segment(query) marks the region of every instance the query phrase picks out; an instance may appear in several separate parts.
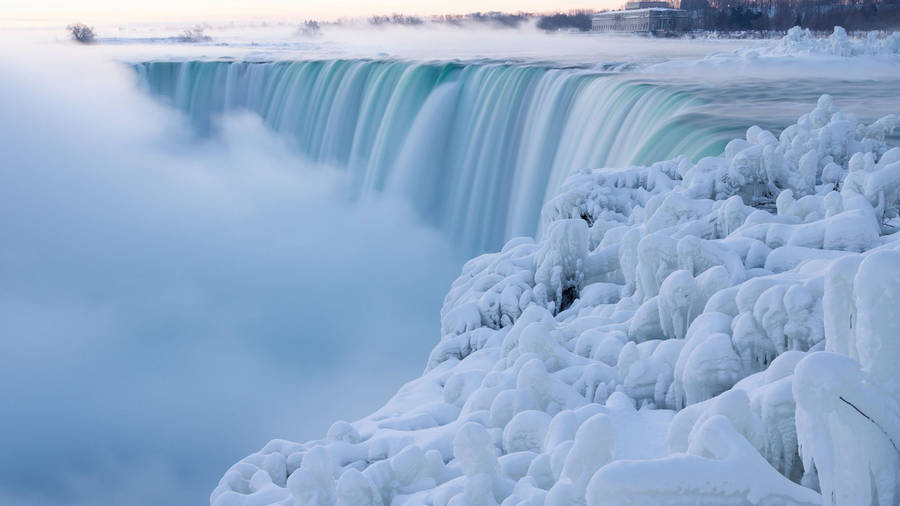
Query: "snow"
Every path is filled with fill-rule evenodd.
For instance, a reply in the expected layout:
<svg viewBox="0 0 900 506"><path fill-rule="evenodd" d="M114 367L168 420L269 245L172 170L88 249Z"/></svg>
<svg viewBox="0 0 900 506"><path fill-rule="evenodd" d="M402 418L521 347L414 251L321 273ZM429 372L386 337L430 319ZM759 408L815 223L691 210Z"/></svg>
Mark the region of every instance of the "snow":
<svg viewBox="0 0 900 506"><path fill-rule="evenodd" d="M864 32L850 36L843 28L836 26L832 34L825 37L818 37L809 30L798 27L791 28L783 38L757 41L732 50L715 53L699 59L674 59L649 65L641 71L662 74L668 79L677 79L689 76L702 79L707 83L749 78L756 80L762 79L779 82L817 78L864 82L883 79L895 79L900 61L900 32ZM731 148L739 151L745 140L741 139ZM758 157L761 152L749 152L743 156ZM799 172L796 176L803 177L805 173Z"/></svg>
<svg viewBox="0 0 900 506"><path fill-rule="evenodd" d="M900 244L892 234L899 225L900 151L884 141L900 121L891 115L867 125L838 110L830 97L822 96L814 109L777 135L754 126L719 155L693 162L683 157L643 167L575 171L544 207L539 238L513 238L501 251L470 259L448 292L442 311L441 340L432 352L423 375L402 388L382 409L355 423L335 422L324 439L300 444L276 441L229 469L211 496L211 504L352 505L642 505L677 504L892 505L900 502L900 371L900 324L893 313L900 300Z"/></svg>
<svg viewBox="0 0 900 506"><path fill-rule="evenodd" d="M833 33L828 38L817 38L809 29L805 29L795 26L766 53L773 54L788 54L792 55L809 54L826 54L844 57L866 55L900 54L900 33L887 34L882 38L878 32L869 32L863 37L854 39L849 37L845 29L839 26L834 27Z"/></svg>
<svg viewBox="0 0 900 506"><path fill-rule="evenodd" d="M598 506L612 504L629 506L684 505L708 504L723 505L771 504L797 506L822 504L819 494L787 480L771 467L741 434L737 433L726 416L717 415L705 421L693 437L688 451L659 459L637 461L621 460L604 467L593 476L587 490L586 500L587 506Z"/></svg>

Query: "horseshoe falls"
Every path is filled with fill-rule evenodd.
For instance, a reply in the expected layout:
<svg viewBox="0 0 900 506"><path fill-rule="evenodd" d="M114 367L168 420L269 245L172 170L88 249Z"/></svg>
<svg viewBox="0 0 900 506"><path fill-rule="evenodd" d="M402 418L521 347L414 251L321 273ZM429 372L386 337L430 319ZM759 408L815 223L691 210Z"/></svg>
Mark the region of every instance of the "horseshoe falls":
<svg viewBox="0 0 900 506"><path fill-rule="evenodd" d="M289 139L295 148L312 161L336 167L348 173L351 197L384 191L402 194L423 218L447 232L465 253L479 253L500 247L508 238L538 233L540 208L572 170L645 164L683 155L693 159L719 153L736 129L699 121L695 110L704 102L692 93L646 81L583 69L509 64L415 63L396 61L334 60L266 63L189 61L140 63L135 66L143 87L188 114L200 132L208 133L222 114L246 109L260 116L270 129Z"/></svg>
<svg viewBox="0 0 900 506"><path fill-rule="evenodd" d="M346 173L351 199L381 192L401 197L467 254L480 254L465 264L443 300L439 341L429 354L423 375L407 383L381 409L354 423L336 420L322 439L302 443L276 439L227 470L210 496L211 506L258 504L345 506L580 505L726 504L816 506L832 495L836 506L897 505L900 464L894 441L899 433L896 325L885 308L897 303L900 281L878 274L900 270L900 148L894 146L898 115L878 116L871 103L895 106L896 84L865 84L873 99L860 117L840 110L857 85L840 82L837 98L819 92L826 82L805 82L806 98L793 82L740 80L719 86L659 77L535 64L324 60L292 62L150 62L135 65L142 87L184 112L201 135L215 132L223 115L248 110L310 161ZM808 108L793 121L764 111L753 120L735 104L742 99L761 110L783 109L794 100ZM848 434L859 434L859 444L840 444ZM828 44L843 44L839 30Z"/></svg>
<svg viewBox="0 0 900 506"><path fill-rule="evenodd" d="M900 505L900 324L900 56L900 34L853 35L839 29L826 38L796 27L782 39L670 38L544 32L528 24L516 29L426 21L423 26L305 25L284 21L112 22L74 27L96 36L92 44L73 44L55 21L23 23L0 58L0 443L0 505L421 506Z"/></svg>

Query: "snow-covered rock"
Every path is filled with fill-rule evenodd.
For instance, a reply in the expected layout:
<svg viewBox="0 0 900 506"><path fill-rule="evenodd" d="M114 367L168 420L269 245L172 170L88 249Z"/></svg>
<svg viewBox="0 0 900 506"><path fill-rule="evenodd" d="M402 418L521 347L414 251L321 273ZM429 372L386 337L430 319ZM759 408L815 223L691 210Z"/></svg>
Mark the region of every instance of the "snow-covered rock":
<svg viewBox="0 0 900 506"><path fill-rule="evenodd" d="M838 26L834 27L833 34L826 38L818 38L809 29L805 29L795 26L775 45L771 52L777 54L799 55L804 54L826 54L846 57L850 56L892 54L900 54L900 33L896 32L882 36L877 32L869 32L864 37L856 38L849 37L845 29Z"/></svg>
<svg viewBox="0 0 900 506"><path fill-rule="evenodd" d="M729 504L752 505L895 505L900 503L900 324L893 311L900 306L900 241L895 241L900 195L900 151L884 141L900 120L890 115L868 125L837 111L830 96L822 96L814 110L777 135L754 126L726 147L724 155L692 162L684 157L643 167L576 171L544 206L540 238L513 238L501 251L469 260L444 300L440 341L430 355L424 375L404 386L385 407L356 423L335 422L325 438L301 444L275 441L231 467L211 496L212 505L558 505ZM858 50L836 34L828 47L842 54ZM783 45L803 44L805 34L793 30Z"/></svg>

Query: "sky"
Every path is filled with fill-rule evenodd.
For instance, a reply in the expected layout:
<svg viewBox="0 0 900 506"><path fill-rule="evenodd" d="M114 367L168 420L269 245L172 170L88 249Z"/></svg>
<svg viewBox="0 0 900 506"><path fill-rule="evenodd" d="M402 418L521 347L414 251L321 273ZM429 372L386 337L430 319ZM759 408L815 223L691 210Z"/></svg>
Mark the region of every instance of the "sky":
<svg viewBox="0 0 900 506"><path fill-rule="evenodd" d="M594 9L614 7L624 3L618 0L568 0L560 1L538 0L275 0L80 0L0 0L0 17L39 18L77 18L85 20L120 20L124 21L193 18L213 19L286 16L301 19L307 18L330 19L345 17L356 17L397 12L420 15L427 14L462 13L494 10L512 12L520 11L541 12L590 8Z"/></svg>

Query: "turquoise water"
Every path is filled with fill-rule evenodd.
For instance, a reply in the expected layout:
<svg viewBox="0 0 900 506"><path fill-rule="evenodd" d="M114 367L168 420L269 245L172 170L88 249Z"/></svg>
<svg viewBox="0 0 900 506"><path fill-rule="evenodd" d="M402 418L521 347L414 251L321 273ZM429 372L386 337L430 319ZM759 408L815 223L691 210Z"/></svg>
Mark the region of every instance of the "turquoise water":
<svg viewBox="0 0 900 506"><path fill-rule="evenodd" d="M682 154L695 158L720 152L725 142L735 135L735 129L708 123L694 112L705 102L691 93L622 76L581 69L562 69L536 65L439 63L417 63L394 61L333 60L265 63L192 61L140 63L135 66L146 89L188 114L201 133L210 131L221 114L245 109L258 114L269 128L286 136L307 158L348 171L352 197L383 191L402 194L424 218L446 231L464 252L472 254L499 248L508 237L536 234L541 205L572 170L649 163Z"/></svg>

